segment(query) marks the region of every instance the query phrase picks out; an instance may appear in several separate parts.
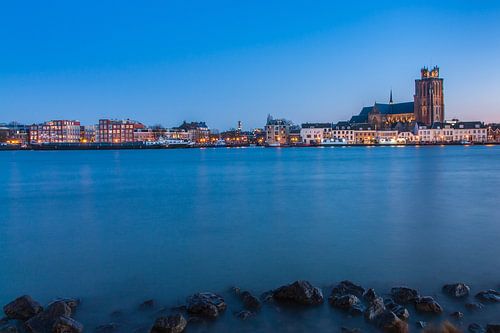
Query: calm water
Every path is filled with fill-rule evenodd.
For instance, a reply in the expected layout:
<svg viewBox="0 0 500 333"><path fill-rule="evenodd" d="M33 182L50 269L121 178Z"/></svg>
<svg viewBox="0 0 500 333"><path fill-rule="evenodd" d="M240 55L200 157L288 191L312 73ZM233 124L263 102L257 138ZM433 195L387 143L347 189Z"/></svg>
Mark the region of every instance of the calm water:
<svg viewBox="0 0 500 333"><path fill-rule="evenodd" d="M189 331L267 331L279 324L282 331L335 331L342 325L361 328L364 324L326 306L310 310L266 308L256 319L241 324L231 314L242 307L227 289L234 285L259 293L300 278L309 280L325 289L342 279L351 279L367 287L375 287L382 295L394 285L406 284L419 289L423 294L434 295L445 307L445 313L463 309L463 302L452 302L439 292L443 283L459 281L470 282L474 293L484 288L500 288L500 146L457 147L263 149L259 148L187 150L30 152L0 152L0 305L27 292L44 303L57 296L78 296L84 301L77 317L89 328L111 321L109 313L121 309L128 315L122 331L132 333L134 327L151 324L155 314L136 312L137 303L152 297L168 307L182 303L186 296L197 291L216 291L227 297L230 308L218 322L194 327ZM495 317L500 320L500 306L491 306L475 317L466 313L465 325L473 319L482 322Z"/></svg>

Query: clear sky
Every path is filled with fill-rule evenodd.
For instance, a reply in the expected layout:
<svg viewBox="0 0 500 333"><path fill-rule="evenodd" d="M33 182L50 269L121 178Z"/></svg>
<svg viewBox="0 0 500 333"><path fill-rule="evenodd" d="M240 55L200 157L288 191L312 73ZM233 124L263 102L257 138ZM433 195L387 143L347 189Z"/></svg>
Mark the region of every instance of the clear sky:
<svg viewBox="0 0 500 333"><path fill-rule="evenodd" d="M248 1L222 0L200 1L181 0L145 1L54 1L1 1L0 8L0 122L17 121L30 123L53 119L76 119L91 125L101 118L132 118L148 124L178 125L182 120L204 120L211 128L235 127L238 120L242 120L245 128L264 126L267 113L299 123L307 121L335 121L348 119L365 105L388 101L391 87L396 102L413 100L414 82L423 66L439 65L445 81L446 118L457 117L463 120L500 121L500 0L385 1Z"/></svg>

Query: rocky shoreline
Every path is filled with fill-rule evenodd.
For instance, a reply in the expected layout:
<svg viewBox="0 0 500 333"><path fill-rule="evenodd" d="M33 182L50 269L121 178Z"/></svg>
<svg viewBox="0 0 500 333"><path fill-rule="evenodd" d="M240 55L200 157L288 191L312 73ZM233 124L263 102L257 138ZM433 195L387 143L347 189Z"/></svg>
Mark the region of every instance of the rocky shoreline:
<svg viewBox="0 0 500 333"><path fill-rule="evenodd" d="M273 305L287 305L299 308L323 306L327 302L333 311L340 311L353 317L360 317L375 331L390 333L404 333L412 331L437 332L460 332L466 330L472 333L500 333L500 314L484 327L472 321L463 327L451 324L448 320L463 321L468 318L464 312L473 313L500 301L500 292L493 289L478 291L474 296L475 302L465 301L471 293L471 287L464 283L445 284L442 288L443 296L463 301L463 311L446 311L434 297L423 295L417 290L406 286L395 286L383 298L372 288L367 289L348 280L341 281L332 288L327 299L324 295L322 289L313 285L309 281L299 280L268 291L258 297L248 291L232 287L232 293L240 300L240 306L232 312L240 320L251 320ZM23 295L3 306L5 317L0 320L0 333L80 333L85 331L101 333L121 332L119 321L85 328L83 324L74 319L74 315L80 305L80 299L66 298L57 299L44 306L28 295ZM136 330L137 333L180 333L186 331L188 326L205 321L215 321L229 309L228 305L221 295L210 292L200 292L187 297L185 304L167 309L152 322L149 328ZM412 312L431 316L431 322L411 321ZM145 310L156 307L155 301L151 299L139 304L139 310ZM341 332L346 333L362 332L361 330L354 327L342 327ZM115 310L114 315L120 314Z"/></svg>

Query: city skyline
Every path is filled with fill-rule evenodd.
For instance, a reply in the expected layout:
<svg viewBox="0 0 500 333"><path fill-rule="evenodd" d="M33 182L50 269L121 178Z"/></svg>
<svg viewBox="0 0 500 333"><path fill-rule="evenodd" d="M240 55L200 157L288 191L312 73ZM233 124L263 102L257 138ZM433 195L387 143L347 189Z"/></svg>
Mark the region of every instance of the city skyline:
<svg viewBox="0 0 500 333"><path fill-rule="evenodd" d="M414 81L422 66L439 65L446 80L444 89L447 117L497 123L500 106L500 98L496 93L500 85L499 46L493 42L500 25L500 5L492 2L478 4L468 1L415 5L408 1L395 5L382 0L376 4L362 3L364 9L358 9L353 5L318 3L314 8L304 3L259 5L225 4L222 10L191 2L187 3L151 4L149 8L136 8L128 3L119 6L90 4L82 8L60 2L50 6L33 3L29 9L16 8L17 4L3 5L1 36L6 47L0 56L0 118L2 122L14 121L36 123L51 119L78 119L84 124L95 124L98 118L136 119L151 125L158 123L168 127L176 126L183 121L203 120L212 128L223 129L235 127L238 120L242 120L245 128L263 127L266 114L287 118L299 124L310 121L324 122L348 119L366 105L376 102L388 103L391 88L395 102L413 101ZM20 12L27 23L24 28L19 21Z"/></svg>

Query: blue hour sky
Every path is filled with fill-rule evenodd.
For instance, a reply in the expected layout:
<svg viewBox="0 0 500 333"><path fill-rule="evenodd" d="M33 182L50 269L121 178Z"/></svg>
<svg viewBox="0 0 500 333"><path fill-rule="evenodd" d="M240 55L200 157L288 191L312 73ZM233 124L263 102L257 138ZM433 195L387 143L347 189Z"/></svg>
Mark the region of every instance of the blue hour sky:
<svg viewBox="0 0 500 333"><path fill-rule="evenodd" d="M299 123L307 121L335 121L348 119L365 105L387 101L392 87L395 101L413 100L414 83L422 66L439 65L445 81L445 106L447 118L457 117L464 120L500 121L500 1L271 1L245 1L223 0L201 1L180 0L146 1L12 1L0 2L0 122L17 121L30 123L53 119L77 119L86 124L93 124L100 118L132 118L148 124L178 125L182 120L204 120L211 128L235 127L238 120L242 120L245 128L263 126L267 113Z"/></svg>

